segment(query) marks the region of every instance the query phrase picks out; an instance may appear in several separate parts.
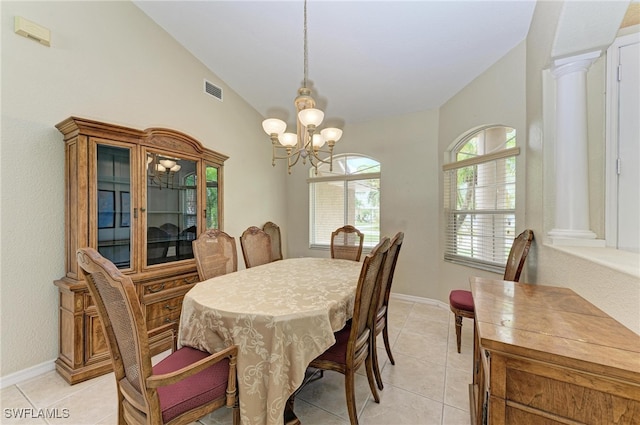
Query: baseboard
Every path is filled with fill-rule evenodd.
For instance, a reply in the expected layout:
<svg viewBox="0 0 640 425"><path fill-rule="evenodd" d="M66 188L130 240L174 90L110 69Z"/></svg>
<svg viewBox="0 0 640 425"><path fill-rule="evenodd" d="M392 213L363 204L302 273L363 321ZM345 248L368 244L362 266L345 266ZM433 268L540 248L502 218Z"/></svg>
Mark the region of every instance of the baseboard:
<svg viewBox="0 0 640 425"><path fill-rule="evenodd" d="M409 295L394 293L392 292L390 295L391 298L410 302L414 302L424 304L429 304L433 305L449 310L449 305L438 300L428 298L420 297Z"/></svg>
<svg viewBox="0 0 640 425"><path fill-rule="evenodd" d="M55 359L53 359L20 371L15 372L5 376L0 377L0 389L2 389L22 382L35 377L51 371L55 370Z"/></svg>

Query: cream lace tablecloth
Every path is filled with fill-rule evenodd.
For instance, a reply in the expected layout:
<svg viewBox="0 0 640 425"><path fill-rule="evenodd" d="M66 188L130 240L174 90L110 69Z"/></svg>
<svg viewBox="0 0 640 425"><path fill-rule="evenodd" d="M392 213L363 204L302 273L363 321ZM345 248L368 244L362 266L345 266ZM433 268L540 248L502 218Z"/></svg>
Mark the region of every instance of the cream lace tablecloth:
<svg viewBox="0 0 640 425"><path fill-rule="evenodd" d="M184 296L179 334L179 346L189 346L210 352L214 352L235 343L240 347L237 361L241 419L243 424L255 424L282 425L285 402L302 382L308 363L335 343L334 332L342 328L352 314L356 287L362 264L354 261L319 258L291 258L221 276L198 283Z"/></svg>

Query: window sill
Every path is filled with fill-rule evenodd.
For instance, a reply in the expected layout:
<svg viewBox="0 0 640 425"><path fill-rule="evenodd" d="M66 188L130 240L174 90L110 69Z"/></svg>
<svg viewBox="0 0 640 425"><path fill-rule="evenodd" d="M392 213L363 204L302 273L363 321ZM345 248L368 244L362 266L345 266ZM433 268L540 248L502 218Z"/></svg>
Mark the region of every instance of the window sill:
<svg viewBox="0 0 640 425"><path fill-rule="evenodd" d="M632 252L624 251L609 247L564 246L545 244L545 246L588 260L592 262L635 277L640 278L640 254Z"/></svg>

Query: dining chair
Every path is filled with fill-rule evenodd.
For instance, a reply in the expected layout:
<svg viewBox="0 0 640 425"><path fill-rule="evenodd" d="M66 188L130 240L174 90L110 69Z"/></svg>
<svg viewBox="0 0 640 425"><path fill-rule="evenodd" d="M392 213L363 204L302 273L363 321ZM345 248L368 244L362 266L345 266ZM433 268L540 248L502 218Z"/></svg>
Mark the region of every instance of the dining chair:
<svg viewBox="0 0 640 425"><path fill-rule="evenodd" d="M263 230L270 236L271 240L271 261L283 260L283 257L281 247L281 234L279 226L274 223L270 221L263 225Z"/></svg>
<svg viewBox="0 0 640 425"><path fill-rule="evenodd" d="M147 229L147 263L150 265L165 262L168 254L168 250L171 242L171 235L161 228L152 226Z"/></svg>
<svg viewBox="0 0 640 425"><path fill-rule="evenodd" d="M201 234L197 239L192 242L194 256L200 281L206 280L218 276L237 271L237 251L235 238L218 229L209 229Z"/></svg>
<svg viewBox="0 0 640 425"><path fill-rule="evenodd" d="M396 265L403 242L404 236L404 232L398 232L390 242L390 247L385 260L381 274L380 289L378 296L374 318L374 332L372 332L370 349L372 357L373 370L379 390L383 390L383 384L380 371L377 354L377 337L382 332L384 345L391 364L395 366L395 361L391 352L388 333L388 308L390 293Z"/></svg>
<svg viewBox="0 0 640 425"><path fill-rule="evenodd" d="M255 226L251 226L243 232L240 238L241 247L246 268L249 268L265 264L271 262L271 239L269 235L261 229Z"/></svg>
<svg viewBox="0 0 640 425"><path fill-rule="evenodd" d="M348 412L351 425L358 425L358 420L355 399L355 372L364 362L370 389L376 403L380 401L376 388L371 356L369 347L373 330L373 317L375 313L374 303L377 299L377 294L380 289L380 278L383 267L390 245L389 238L383 238L379 243L364 259L357 285L352 318L349 324L335 334L336 343L312 361L309 366L318 369L335 371L345 375L345 392Z"/></svg>
<svg viewBox="0 0 640 425"><path fill-rule="evenodd" d="M505 269L503 280L518 282L534 236L533 231L527 228L515 238L509 253ZM449 298L450 308L455 316L456 328L457 353L461 353L461 340L462 322L463 318L475 319L475 310L474 303L471 291L467 290L454 290L450 292Z"/></svg>
<svg viewBox="0 0 640 425"><path fill-rule="evenodd" d="M364 234L352 225L345 225L332 232L331 239L331 258L340 259L346 259L356 261L360 261L364 239Z"/></svg>
<svg viewBox="0 0 640 425"><path fill-rule="evenodd" d="M80 248L76 253L78 264L81 268L90 294L94 301L109 346L117 387L119 425L169 425L188 424L222 407L233 408L233 424L240 425L240 420L236 382L236 370L237 346L233 345L213 354L188 347L184 347L174 351L156 365L152 367L146 323L135 286L130 277L121 273L112 262L104 258L93 248Z"/></svg>

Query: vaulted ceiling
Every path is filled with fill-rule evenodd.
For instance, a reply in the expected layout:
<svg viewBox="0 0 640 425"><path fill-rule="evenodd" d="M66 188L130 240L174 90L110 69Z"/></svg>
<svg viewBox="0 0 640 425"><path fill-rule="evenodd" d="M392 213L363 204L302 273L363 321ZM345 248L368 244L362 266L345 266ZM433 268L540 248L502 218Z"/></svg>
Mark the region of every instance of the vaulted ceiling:
<svg viewBox="0 0 640 425"><path fill-rule="evenodd" d="M325 121L333 125L374 120L381 117L399 115L438 107L518 44L526 38L535 5L534 0L492 1L428 1L334 1L308 0L308 76L319 107L325 111ZM293 101L303 80L303 1L134 1L135 4L264 116L274 116L293 122Z"/></svg>

